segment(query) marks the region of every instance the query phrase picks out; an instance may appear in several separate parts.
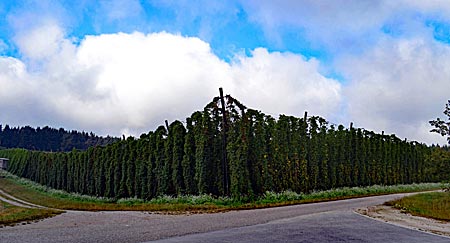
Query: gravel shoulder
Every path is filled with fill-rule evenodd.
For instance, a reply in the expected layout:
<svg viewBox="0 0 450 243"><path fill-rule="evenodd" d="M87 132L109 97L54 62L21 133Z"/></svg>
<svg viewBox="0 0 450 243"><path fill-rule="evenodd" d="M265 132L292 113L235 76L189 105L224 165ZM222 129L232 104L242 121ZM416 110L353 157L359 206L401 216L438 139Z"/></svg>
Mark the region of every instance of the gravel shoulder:
<svg viewBox="0 0 450 243"><path fill-rule="evenodd" d="M365 208L357 209L356 212L370 217L374 219L399 226L427 232L441 235L450 237L450 223L448 222L433 219L411 215L411 214L402 212L402 211L389 206L379 205L377 206L372 206Z"/></svg>

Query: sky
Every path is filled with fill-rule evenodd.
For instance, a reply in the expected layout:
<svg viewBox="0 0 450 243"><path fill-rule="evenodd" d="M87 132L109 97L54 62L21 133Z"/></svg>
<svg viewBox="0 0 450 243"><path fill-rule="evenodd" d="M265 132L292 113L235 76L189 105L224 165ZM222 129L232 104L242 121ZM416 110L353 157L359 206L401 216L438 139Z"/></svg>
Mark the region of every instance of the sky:
<svg viewBox="0 0 450 243"><path fill-rule="evenodd" d="M429 144L446 144L444 137L428 132L431 128L428 121L443 116L442 112L450 96L450 2L446 0L280 0L276 1L250 0L215 1L211 0L142 0L80 1L32 0L2 0L0 4L0 123L12 126L48 126L70 130L91 131L99 135L119 136L123 134L136 136L154 129L165 121L183 120L195 111L200 110L216 96L220 87L247 106L277 117L281 114L302 117L305 111L310 115L322 116L332 123L363 128Z"/></svg>

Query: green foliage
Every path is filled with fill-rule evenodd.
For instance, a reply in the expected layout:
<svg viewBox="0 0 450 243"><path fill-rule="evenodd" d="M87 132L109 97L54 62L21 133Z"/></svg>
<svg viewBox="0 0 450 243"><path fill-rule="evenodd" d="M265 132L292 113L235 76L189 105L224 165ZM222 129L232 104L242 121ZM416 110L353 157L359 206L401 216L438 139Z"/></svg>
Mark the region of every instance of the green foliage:
<svg viewBox="0 0 450 243"><path fill-rule="evenodd" d="M250 182L249 167L249 146L250 140L249 135L249 121L248 117L245 117L231 129L230 128L229 137L230 142L227 147L228 153L228 157L230 165L230 186L232 196L239 199L248 197L252 195L252 191Z"/></svg>
<svg viewBox="0 0 450 243"><path fill-rule="evenodd" d="M430 125L431 125L434 127L431 131L439 134L443 136L447 136L447 140L450 145L450 100L448 100L448 102L443 113L447 116L447 121L443 120L439 119L441 118L436 118L436 120L429 121Z"/></svg>
<svg viewBox="0 0 450 243"><path fill-rule="evenodd" d="M443 182L442 185L442 190L445 192L450 192L450 182Z"/></svg>
<svg viewBox="0 0 450 243"><path fill-rule="evenodd" d="M248 197L243 197L238 198L223 196L216 196L211 194L189 195L161 195L148 200L135 197L124 198L118 199L83 195L76 193L69 193L61 190L57 190L38 184L27 179L21 178L4 171L0 171L0 179L1 180L0 188L17 197L22 198L33 203L55 208L66 209L89 210L165 210L179 211L190 210L216 210L220 208L224 210L235 209L243 209L256 208L333 200L381 194L430 190L440 189L440 183L427 183L407 185L403 185L383 186L377 185L366 187L352 187L340 188L322 191L314 191L310 193L298 193L291 190L287 190L280 192L268 191L254 198Z"/></svg>
<svg viewBox="0 0 450 243"><path fill-rule="evenodd" d="M179 121L172 122L168 127L161 126L137 139L131 137L105 146L91 147L87 151L53 152L31 151L20 149L0 149L0 157L10 158L9 172L52 188L78 194L118 199L127 198L124 203L142 200L153 200L168 195L172 197L210 195L214 197L230 197L238 201L250 201L260 197L271 197L266 191L277 194L282 198L300 198L314 191L323 191L327 192L336 188L378 185L388 185L448 181L450 177L450 150L437 147L429 147L423 144L402 140L393 135L378 134L359 128L329 125L325 119L316 116L300 118L282 115L277 120L259 111L248 109L231 97L227 95L224 114L217 97L201 111L196 112L186 119L186 125Z"/></svg>
<svg viewBox="0 0 450 243"><path fill-rule="evenodd" d="M440 182L441 181L450 181L450 152L444 150L437 147L433 147L430 152L430 154L427 158L424 168L424 172L427 176L430 181Z"/></svg>
<svg viewBox="0 0 450 243"><path fill-rule="evenodd" d="M196 146L194 134L194 129L191 118L187 118L187 133L185 137L184 148L184 153L182 163L182 167L183 179L185 187L186 194L196 194L197 190L196 184L194 178L195 172L196 158L195 156Z"/></svg>
<svg viewBox="0 0 450 243"><path fill-rule="evenodd" d="M208 140L211 134L210 135L209 123L210 119L209 114L205 113L207 112L205 109L204 114L200 113L194 113L193 117L195 120L195 132L194 132L196 152L195 153L195 172L194 179L196 183L198 193L203 194L208 192L208 183L207 185L208 177L208 165L211 161L211 147Z"/></svg>
<svg viewBox="0 0 450 243"><path fill-rule="evenodd" d="M35 128L28 126L11 128L8 124L3 127L0 123L0 148L22 148L31 150L50 151L70 151L73 149L86 150L90 147L97 146L105 146L120 140L117 138L109 137L103 138L91 133L72 131L67 131L62 128L58 129L47 127L49 126Z"/></svg>
<svg viewBox="0 0 450 243"><path fill-rule="evenodd" d="M16 176L10 173L0 172L0 176L8 179L12 179L19 184L36 191L41 192L53 197L60 198L68 198L75 201L86 202L94 202L109 203L117 201L112 198L101 197L93 196L86 195L78 193L69 193L65 191L61 190L57 190L40 184L27 179Z"/></svg>
<svg viewBox="0 0 450 243"><path fill-rule="evenodd" d="M171 129L170 134L171 134L170 138L172 139L171 146L172 144L171 152L170 154L172 158L172 180L175 192L178 195L184 193L186 189L183 178L183 169L182 165L184 153L184 146L186 130L181 122L177 121L172 123L169 129ZM169 150L170 152L170 147Z"/></svg>

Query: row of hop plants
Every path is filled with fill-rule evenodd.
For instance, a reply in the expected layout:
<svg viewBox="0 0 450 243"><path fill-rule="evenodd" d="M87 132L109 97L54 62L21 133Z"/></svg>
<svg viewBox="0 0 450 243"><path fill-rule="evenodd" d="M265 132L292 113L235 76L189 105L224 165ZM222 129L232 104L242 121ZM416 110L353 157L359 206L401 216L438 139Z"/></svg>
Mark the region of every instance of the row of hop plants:
<svg viewBox="0 0 450 243"><path fill-rule="evenodd" d="M91 147L87 151L55 152L30 151L22 149L0 150L0 157L10 158L9 172L54 189L103 198L134 198L148 201L152 199L159 200L167 195L176 198L185 195L200 196L229 197L235 200L255 200L269 191L279 193L289 190L298 194L306 194L316 191L325 191L333 188L404 184L437 181L450 175L439 168L443 156L432 156L438 152L448 154L437 147L429 147L424 144L403 140L393 135L378 134L363 129L330 124L324 118L313 116L300 118L282 115L276 119L259 111L248 109L231 96L227 96L225 113L217 97L201 111L194 112L185 122L176 121L141 135L139 139L131 137L103 147Z"/></svg>
<svg viewBox="0 0 450 243"><path fill-rule="evenodd" d="M40 192L52 197L67 199L78 202L105 203L113 203L129 205L129 206L143 204L174 204L197 205L206 205L204 204L223 206L238 206L242 204L251 203L258 205L277 203L310 201L313 200L330 200L343 198L404 192L409 192L442 189L448 188L448 184L444 183L427 183L403 185L391 185L389 186L375 185L364 187L349 187L339 188L322 191L314 191L306 194L294 192L290 190L279 192L267 191L253 200L249 198L239 200L234 198L221 196L215 196L210 194L194 195L180 195L178 196L164 195L148 200L136 198L124 198L118 199L83 195L50 188L24 178L18 177L8 172L0 171L0 177L8 178L19 184Z"/></svg>

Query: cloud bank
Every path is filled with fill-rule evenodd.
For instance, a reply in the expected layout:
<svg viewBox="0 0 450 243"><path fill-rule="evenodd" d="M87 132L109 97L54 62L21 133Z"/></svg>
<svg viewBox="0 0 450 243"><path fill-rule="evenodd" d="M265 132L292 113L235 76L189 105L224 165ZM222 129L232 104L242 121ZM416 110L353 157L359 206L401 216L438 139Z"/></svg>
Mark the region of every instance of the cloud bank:
<svg viewBox="0 0 450 243"><path fill-rule="evenodd" d="M430 128L427 121L431 120L442 113L444 105L449 98L450 84L450 47L439 43L422 39L402 40L393 41L389 38L380 42L371 50L364 54L364 59L351 57L343 61L340 68L351 82L345 89L344 94L347 99L347 107L349 118L369 129L394 133L406 138L421 138L427 142L440 141L441 136L427 133Z"/></svg>
<svg viewBox="0 0 450 243"><path fill-rule="evenodd" d="M300 55L289 53L269 52L263 48L255 49L250 56L236 55L233 61L228 64L214 55L208 43L194 37L187 37L163 32L147 34L136 32L129 34L121 33L87 36L76 45L65 37L62 29L54 24L48 24L29 31L28 35L18 36L16 41L24 58L0 57L0 87L0 109L2 113L2 122L20 125L25 124L63 126L70 129L91 130L100 134L120 135L121 133L136 135L154 128L166 120L183 119L194 111L203 108L218 92L218 87L224 87L225 91L250 106L276 115L280 113L300 115L306 110L325 116L331 116L334 110L340 102L341 84L335 80L323 77L318 70L318 61L313 59L307 60Z"/></svg>

